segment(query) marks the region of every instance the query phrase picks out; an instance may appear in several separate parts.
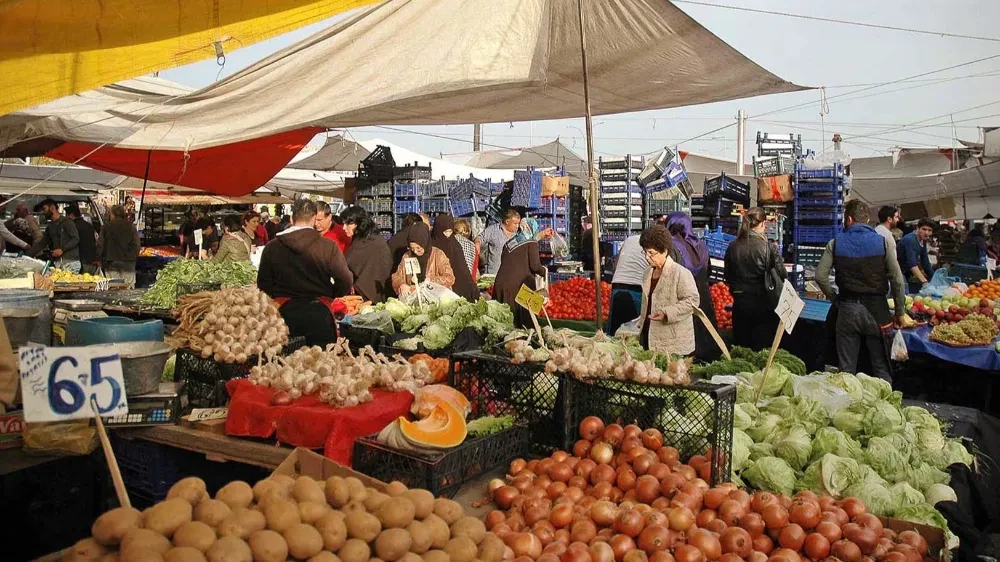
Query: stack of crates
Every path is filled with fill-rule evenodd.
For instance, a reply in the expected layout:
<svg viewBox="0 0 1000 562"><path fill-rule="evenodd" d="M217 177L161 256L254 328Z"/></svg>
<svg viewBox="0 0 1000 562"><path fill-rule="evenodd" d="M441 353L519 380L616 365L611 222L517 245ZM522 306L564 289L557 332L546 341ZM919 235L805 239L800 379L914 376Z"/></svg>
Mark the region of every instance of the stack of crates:
<svg viewBox="0 0 1000 562"><path fill-rule="evenodd" d="M393 219L394 215L393 203L394 199L394 179L396 167L389 147L379 145L368 157L361 161L355 182L356 188L356 203L370 212L377 227L381 231L388 233L393 231L394 225Z"/></svg>
<svg viewBox="0 0 1000 562"><path fill-rule="evenodd" d="M818 168L807 168L800 163L795 165L794 182L795 196L793 217L793 238L795 246L795 263L807 267L815 267L819 260L827 243L837 235L844 227L844 206L847 193L845 166L838 163L830 167Z"/></svg>
<svg viewBox="0 0 1000 562"><path fill-rule="evenodd" d="M644 226L643 191L636 179L645 166L644 158L627 155L623 157L600 158L598 163L599 173L600 201L599 210L601 235L600 240L604 242L623 241L631 235L641 232Z"/></svg>
<svg viewBox="0 0 1000 562"><path fill-rule="evenodd" d="M495 184L488 180L484 181L471 177L458 181L451 189L449 194L452 216L457 217L485 216ZM502 183L500 183L500 191L502 191Z"/></svg>
<svg viewBox="0 0 1000 562"><path fill-rule="evenodd" d="M420 191L420 211L429 215L433 215L439 213L451 213L451 204L449 196L452 189L456 186L458 182L447 180L443 176L441 179L423 184Z"/></svg>
<svg viewBox="0 0 1000 562"><path fill-rule="evenodd" d="M718 176L704 180L703 191L699 209L699 216L708 218L708 226L710 230L719 230L733 236L737 233L742 212L750 206L750 184L738 181L723 172Z"/></svg>
<svg viewBox="0 0 1000 562"><path fill-rule="evenodd" d="M570 231L569 210L569 197L544 196L540 198L541 206L530 214L538 221L539 230L550 227L565 240L569 240ZM557 262L553 257L549 238L539 241L539 251L543 260L552 259Z"/></svg>

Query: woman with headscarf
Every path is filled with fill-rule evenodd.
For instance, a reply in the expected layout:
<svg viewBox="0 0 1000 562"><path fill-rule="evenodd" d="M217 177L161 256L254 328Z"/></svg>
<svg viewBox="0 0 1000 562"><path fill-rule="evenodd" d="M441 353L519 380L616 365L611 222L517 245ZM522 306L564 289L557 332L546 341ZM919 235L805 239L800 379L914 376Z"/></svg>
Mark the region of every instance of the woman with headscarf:
<svg viewBox="0 0 1000 562"><path fill-rule="evenodd" d="M416 289L413 283L413 275L407 275L405 267L407 258L416 258L419 265L419 272L416 276L418 284L427 280L450 289L454 286L455 277L447 256L439 249L432 246L430 231L423 221L410 226L407 231L408 250L391 278L393 288L397 295L404 296Z"/></svg>
<svg viewBox="0 0 1000 562"><path fill-rule="evenodd" d="M535 276L546 274L540 260L537 239L552 236L550 228L536 236L537 222L532 218L526 218L521 221L518 232L505 244L501 254L501 264L496 276L493 296L495 300L509 305L513 311L515 327L528 328L533 325L529 311L516 303L516 296L522 284L533 290L536 289Z"/></svg>
<svg viewBox="0 0 1000 562"><path fill-rule="evenodd" d="M666 226L672 237L673 247L671 258L692 273L700 298L699 308L705 313L711 322L715 324L714 308L709 289L709 257L707 244L695 234L690 215L683 212L674 212L667 216ZM697 358L706 361L713 361L721 355L721 351L701 321L695 321L694 326Z"/></svg>
<svg viewBox="0 0 1000 562"><path fill-rule="evenodd" d="M392 256L392 271L396 270L408 248L408 231L409 227L421 221L421 216L416 213L407 213L403 218L399 230L388 240L387 244Z"/></svg>
<svg viewBox="0 0 1000 562"><path fill-rule="evenodd" d="M442 251L447 256L456 281L452 289L457 295L471 302L478 300L479 296L479 290L473 279L466 262L464 253L460 244L455 237L454 220L450 214L442 213L435 218L432 234L432 246Z"/></svg>
<svg viewBox="0 0 1000 562"><path fill-rule="evenodd" d="M382 302L391 296L390 281L392 270L392 255L383 236L379 233L369 213L359 206L352 206L343 211L341 215L346 233L352 237L345 256L348 267L354 275L354 292L365 299L374 303Z"/></svg>

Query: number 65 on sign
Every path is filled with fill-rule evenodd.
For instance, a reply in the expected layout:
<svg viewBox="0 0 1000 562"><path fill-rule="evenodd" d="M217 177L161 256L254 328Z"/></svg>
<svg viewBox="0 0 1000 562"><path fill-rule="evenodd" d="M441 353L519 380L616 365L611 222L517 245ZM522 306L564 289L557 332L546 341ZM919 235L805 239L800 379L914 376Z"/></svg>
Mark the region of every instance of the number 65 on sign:
<svg viewBox="0 0 1000 562"><path fill-rule="evenodd" d="M92 398L100 415L107 417L129 413L120 358L111 346L64 347L27 346L19 349L19 364L25 419L30 422L51 422L94 417L95 413L91 404Z"/></svg>

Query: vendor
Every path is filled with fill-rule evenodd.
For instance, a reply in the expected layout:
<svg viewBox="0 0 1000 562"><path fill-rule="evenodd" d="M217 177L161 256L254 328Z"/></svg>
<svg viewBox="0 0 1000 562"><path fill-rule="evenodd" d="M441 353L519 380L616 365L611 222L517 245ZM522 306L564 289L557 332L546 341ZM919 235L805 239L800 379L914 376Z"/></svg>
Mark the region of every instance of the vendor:
<svg viewBox="0 0 1000 562"><path fill-rule="evenodd" d="M501 266L501 257L508 241L517 234L521 219L520 213L515 208L508 208L502 215L501 222L487 227L476 240L476 248L480 256L480 266L485 274L497 274Z"/></svg>
<svg viewBox="0 0 1000 562"><path fill-rule="evenodd" d="M347 208L341 215L345 230L351 237L352 242L346 254L346 262L354 278L354 293L373 303L380 303L392 296L391 281L392 267L392 256L385 239L377 229L369 213L358 205Z"/></svg>
<svg viewBox="0 0 1000 562"><path fill-rule="evenodd" d="M930 262L928 250L928 242L933 234L934 222L926 218L918 220L917 229L902 237L896 247L897 260L907 282L908 291L912 294L919 293L922 287L927 284L933 275L933 270Z"/></svg>
<svg viewBox="0 0 1000 562"><path fill-rule="evenodd" d="M455 278L453 291L460 296L471 302L478 300L480 293L467 264L466 257L461 245L456 238L454 220L450 214L442 213L436 216L432 233L432 246L439 249L447 256Z"/></svg>
<svg viewBox="0 0 1000 562"><path fill-rule="evenodd" d="M258 274L257 284L260 289L278 302L281 314L289 328L291 337L304 337L306 345L324 346L337 340L336 325L331 307L333 299L349 294L353 285L353 277L339 248L331 241L323 238L313 227L317 204L307 199L298 199L293 205L291 226L280 232L264 247Z"/></svg>
<svg viewBox="0 0 1000 562"><path fill-rule="evenodd" d="M639 317L641 322L640 343L647 349L665 354L689 355L695 352L693 312L699 305L700 297L692 273L669 257L673 247L671 234L663 225L657 224L645 230L640 237L639 243L650 266L644 275L642 305Z"/></svg>
<svg viewBox="0 0 1000 562"><path fill-rule="evenodd" d="M418 284L428 280L449 289L453 288L455 281L455 276L448 257L439 249L432 246L430 231L424 222L418 222L407 229L408 250L392 276L392 286L397 295L404 296L415 290L413 283L413 275L407 275L405 269L407 258L416 258L419 265L419 272L416 276Z"/></svg>
<svg viewBox="0 0 1000 562"><path fill-rule="evenodd" d="M552 237L552 229L548 228L536 234L538 228L536 219L528 218L519 221L519 231L504 244L499 267L493 289L493 298L499 302L509 305L514 315L514 326L520 328L530 328L533 324L529 311L516 303L516 296L523 284L533 291L537 288L535 276L545 276L545 271L540 261L538 239Z"/></svg>
<svg viewBox="0 0 1000 562"><path fill-rule="evenodd" d="M206 259L212 256L218 249L218 238L215 231L216 227L215 223L207 217L197 219L192 228L190 236L185 236L184 243L182 249L184 257L199 259ZM199 229L202 233L202 243L200 248L193 233Z"/></svg>
<svg viewBox="0 0 1000 562"><path fill-rule="evenodd" d="M121 205L113 205L110 210L110 221L103 225L98 243L98 250L104 272L108 278L124 280L130 289L135 286L136 272L136 261L140 251L140 240L135 226L131 221L127 220L125 208Z"/></svg>
<svg viewBox="0 0 1000 562"><path fill-rule="evenodd" d="M236 215L227 215L223 220L223 227L225 232L219 244L218 250L213 257L213 261L223 262L228 261L249 261L252 250L252 237L247 232L246 225L242 224L241 218Z"/></svg>
<svg viewBox="0 0 1000 562"><path fill-rule="evenodd" d="M75 273L79 273L81 265L80 261L79 246L80 237L74 222L60 214L57 202L52 199L45 199L36 206L49 219L43 239L45 249L50 251L53 262L56 267Z"/></svg>
<svg viewBox="0 0 1000 562"><path fill-rule="evenodd" d="M620 326L637 318L641 309L642 293L642 285L646 271L649 267L644 253L639 243L640 235L636 234L626 239L622 244L618 253L613 277L607 328L607 333L614 335Z"/></svg>
<svg viewBox="0 0 1000 562"><path fill-rule="evenodd" d="M392 255L392 271L395 271L401 262L408 248L408 229L413 225L422 221L420 213L408 213L403 216L399 230L388 240L387 245Z"/></svg>
<svg viewBox="0 0 1000 562"><path fill-rule="evenodd" d="M351 242L351 238L345 231L341 220L333 214L330 205L325 202L320 201L316 202L317 210L314 227L323 237L329 239L337 244L343 254L345 253Z"/></svg>
<svg viewBox="0 0 1000 562"><path fill-rule="evenodd" d="M816 269L816 281L825 295L837 305L836 342L839 369L844 372L855 373L863 342L870 357L873 375L891 382L891 373L889 361L887 330L893 322L898 326L905 310L904 278L895 257L891 244L868 224L869 214L867 205L859 200L850 200L845 207L846 230L837 234L836 238L828 243ZM895 318L891 315L885 295L890 287L894 299ZM831 266L835 271L837 289L836 293L830 281Z"/></svg>

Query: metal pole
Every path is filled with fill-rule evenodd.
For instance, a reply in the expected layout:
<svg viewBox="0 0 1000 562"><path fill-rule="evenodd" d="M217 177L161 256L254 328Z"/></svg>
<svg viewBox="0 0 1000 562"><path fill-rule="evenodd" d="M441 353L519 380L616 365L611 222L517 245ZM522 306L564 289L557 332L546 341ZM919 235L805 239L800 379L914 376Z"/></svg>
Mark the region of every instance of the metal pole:
<svg viewBox="0 0 1000 562"><path fill-rule="evenodd" d="M143 207L146 191L151 161L151 157L152 149L149 149L147 157L147 163L145 171L139 207L136 211L136 224L138 225L142 214L144 211Z"/></svg>
<svg viewBox="0 0 1000 562"><path fill-rule="evenodd" d="M593 128L590 99L589 80L585 33L583 0L577 0L578 6L580 36L585 108L585 121L588 167L588 180L590 199L590 212L592 219L592 242L596 296L596 320L598 329L601 329L603 316L601 283L602 271L600 264L600 221L598 211L598 191L594 167ZM628 199L629 205L632 199Z"/></svg>
<svg viewBox="0 0 1000 562"><path fill-rule="evenodd" d="M745 153L746 131L746 113L741 108L737 115L737 134L736 165L738 175L745 175Z"/></svg>
<svg viewBox="0 0 1000 562"><path fill-rule="evenodd" d="M481 149L481 124L476 123L478 124L474 124L473 139L473 151L478 153Z"/></svg>

